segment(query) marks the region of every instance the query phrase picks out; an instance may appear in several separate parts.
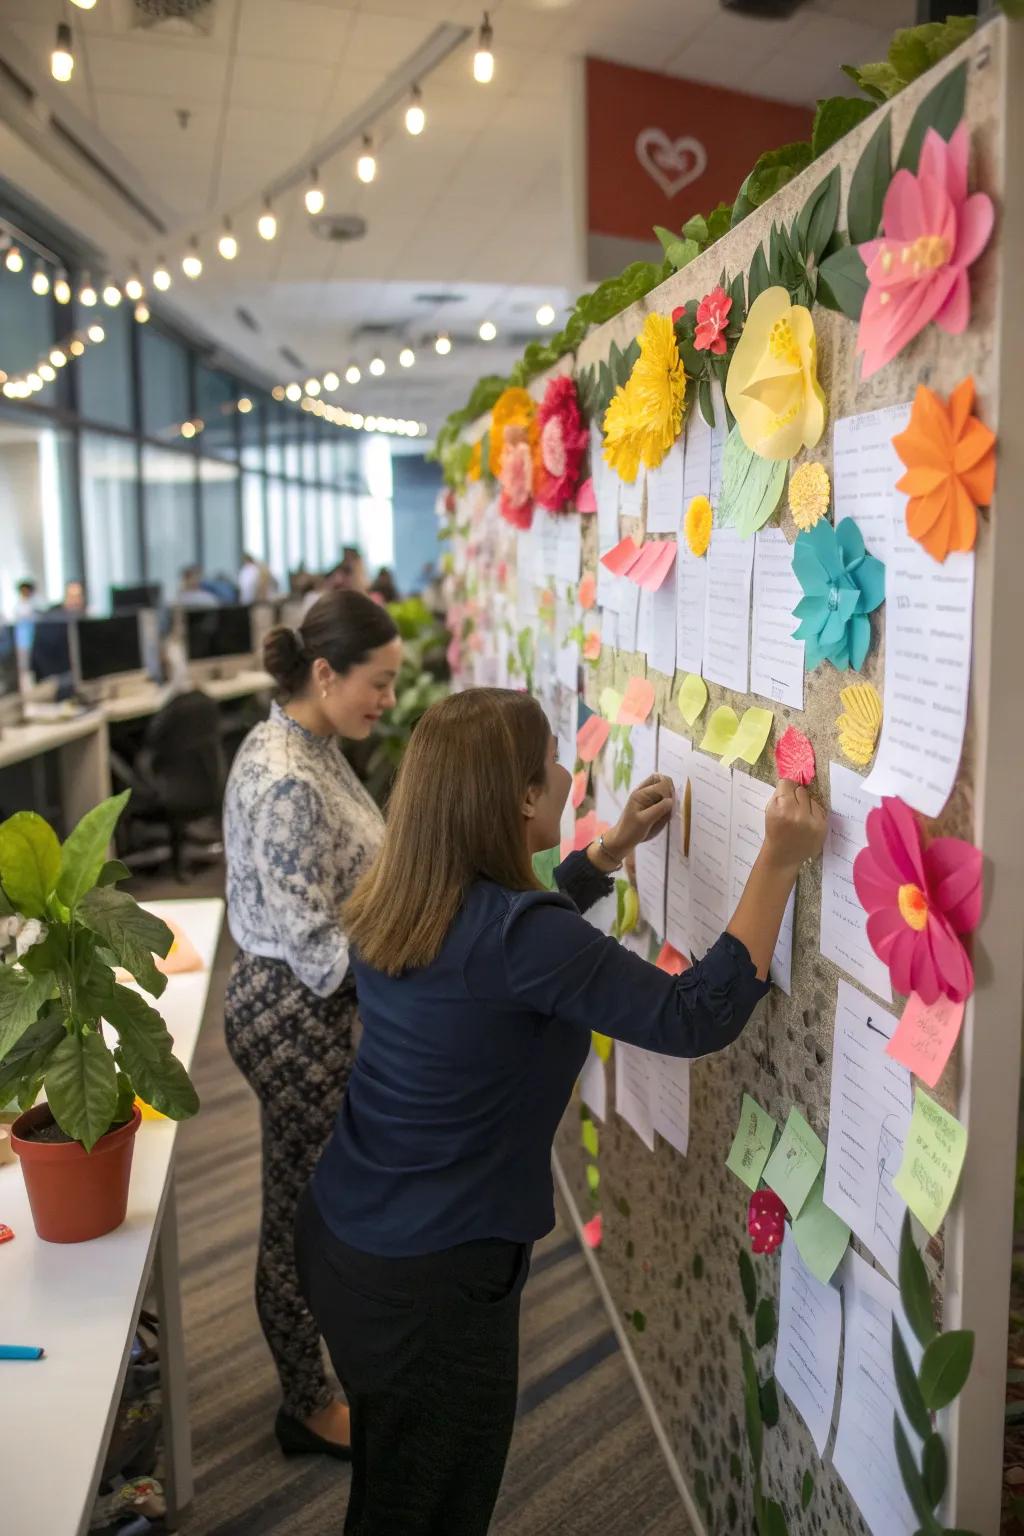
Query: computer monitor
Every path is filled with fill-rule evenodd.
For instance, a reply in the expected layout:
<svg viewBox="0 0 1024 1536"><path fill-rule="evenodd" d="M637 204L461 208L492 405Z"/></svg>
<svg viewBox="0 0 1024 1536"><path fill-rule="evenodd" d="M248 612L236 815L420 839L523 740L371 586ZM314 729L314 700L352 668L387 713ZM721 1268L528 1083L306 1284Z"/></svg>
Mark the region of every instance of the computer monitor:
<svg viewBox="0 0 1024 1536"><path fill-rule="evenodd" d="M161 597L161 588L159 584L141 584L128 586L110 587L112 613L119 613L143 609L154 609L160 607Z"/></svg>
<svg viewBox="0 0 1024 1536"><path fill-rule="evenodd" d="M17 639L15 625L0 625L0 731L5 726L19 724L22 715Z"/></svg>
<svg viewBox="0 0 1024 1536"><path fill-rule="evenodd" d="M35 620L30 656L30 670L37 684L56 677L59 684L70 686L72 670L69 621L66 617L49 619L40 617Z"/></svg>
<svg viewBox="0 0 1024 1536"><path fill-rule="evenodd" d="M77 621L75 627L77 646L77 676L81 683L92 683L108 678L143 671L144 665L138 612L114 614L108 618L84 618Z"/></svg>
<svg viewBox="0 0 1024 1536"><path fill-rule="evenodd" d="M185 636L189 661L196 662L251 655L253 649L252 626L249 607L240 605L231 606L182 608L185 621Z"/></svg>

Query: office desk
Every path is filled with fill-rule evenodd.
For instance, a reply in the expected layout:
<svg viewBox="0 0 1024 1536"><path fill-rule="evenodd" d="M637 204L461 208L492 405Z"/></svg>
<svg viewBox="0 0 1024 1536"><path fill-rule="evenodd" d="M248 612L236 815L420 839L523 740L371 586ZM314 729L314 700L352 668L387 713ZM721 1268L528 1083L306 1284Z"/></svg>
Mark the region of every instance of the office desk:
<svg viewBox="0 0 1024 1536"><path fill-rule="evenodd" d="M156 1284L161 1325L161 1368L169 1514L178 1512L191 1501L193 1488L173 1177L177 1124L144 1120L136 1136L127 1219L119 1230L88 1243L53 1245L36 1237L19 1165L0 1166L0 1219L12 1227L16 1239L0 1247L0 1342L42 1345L47 1355L41 1362L0 1362L0 1508L4 1530L53 1536L81 1536L87 1530L137 1320L151 1274ZM148 911L176 920L202 955L204 971L171 977L158 1006L175 1041L175 1053L190 1066L203 1016L223 915L220 899L147 903Z"/></svg>
<svg viewBox="0 0 1024 1536"><path fill-rule="evenodd" d="M217 702L228 702L274 689L274 681L266 672L254 670L241 672L230 678L197 680L196 685ZM105 701L101 707L103 715L111 723L146 717L155 713L165 700L165 689L150 685L134 692Z"/></svg>
<svg viewBox="0 0 1024 1536"><path fill-rule="evenodd" d="M31 723L5 728L0 739L0 770L50 752L58 752L62 805L69 831L83 814L109 795L111 787L108 736L105 714L99 709L69 719Z"/></svg>

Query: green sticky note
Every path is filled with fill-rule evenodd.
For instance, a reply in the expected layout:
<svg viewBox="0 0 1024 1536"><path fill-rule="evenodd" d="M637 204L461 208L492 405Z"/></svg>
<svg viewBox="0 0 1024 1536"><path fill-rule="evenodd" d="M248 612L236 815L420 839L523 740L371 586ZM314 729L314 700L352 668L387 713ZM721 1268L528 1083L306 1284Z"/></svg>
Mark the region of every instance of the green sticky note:
<svg viewBox="0 0 1024 1536"><path fill-rule="evenodd" d="M730 706L722 705L715 709L708 721L704 736L700 743L700 749L719 756L727 751L734 739L739 728L739 718Z"/></svg>
<svg viewBox="0 0 1024 1536"><path fill-rule="evenodd" d="M798 1217L793 1220L792 1229L794 1240L807 1268L823 1284L828 1283L846 1251L850 1238L850 1227L824 1203L824 1174L819 1173Z"/></svg>
<svg viewBox="0 0 1024 1536"><path fill-rule="evenodd" d="M765 1165L768 1159L777 1127L772 1117L745 1092L742 1101L740 1122L726 1162L726 1167L752 1191L756 1191Z"/></svg>
<svg viewBox="0 0 1024 1536"><path fill-rule="evenodd" d="M742 757L748 764L755 764L763 751L773 724L773 711L753 705L746 710L731 741L721 756L722 765L729 765L738 757Z"/></svg>
<svg viewBox="0 0 1024 1536"><path fill-rule="evenodd" d="M599 1144L597 1128L591 1120L586 1120L582 1126L582 1144L587 1153L595 1159L598 1155Z"/></svg>
<svg viewBox="0 0 1024 1536"><path fill-rule="evenodd" d="M696 674L691 673L686 675L678 693L677 701L680 712L688 725L692 726L706 706L708 698L708 690L703 678Z"/></svg>
<svg viewBox="0 0 1024 1536"><path fill-rule="evenodd" d="M534 873L547 890L555 890L554 870L561 861L560 847L556 847L534 854L532 859Z"/></svg>
<svg viewBox="0 0 1024 1536"><path fill-rule="evenodd" d="M914 1108L906 1138L902 1163L893 1181L893 1186L929 1233L934 1236L942 1222L954 1195L966 1153L967 1135L966 1128L916 1084Z"/></svg>
<svg viewBox="0 0 1024 1536"><path fill-rule="evenodd" d="M623 697L622 693L610 686L606 686L601 692L599 701L601 714L607 719L613 723L617 720Z"/></svg>
<svg viewBox="0 0 1024 1536"><path fill-rule="evenodd" d="M823 1163L825 1155L825 1146L798 1109L792 1107L780 1140L764 1171L765 1182L780 1196L793 1218L797 1217L806 1201Z"/></svg>
<svg viewBox="0 0 1024 1536"><path fill-rule="evenodd" d="M591 1194L596 1194L599 1188L600 1180L600 1175L598 1167L593 1164L588 1164L586 1168L586 1177L589 1190Z"/></svg>

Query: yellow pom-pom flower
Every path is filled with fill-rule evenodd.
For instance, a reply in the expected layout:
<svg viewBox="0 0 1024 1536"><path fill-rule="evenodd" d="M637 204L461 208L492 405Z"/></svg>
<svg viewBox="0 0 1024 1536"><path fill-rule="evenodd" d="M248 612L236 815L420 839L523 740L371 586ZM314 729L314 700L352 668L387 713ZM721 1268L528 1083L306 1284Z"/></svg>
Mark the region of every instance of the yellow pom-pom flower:
<svg viewBox="0 0 1024 1536"><path fill-rule="evenodd" d="M706 552L710 542L713 522L713 510L709 499L703 495L697 495L690 501L684 520L684 533L688 547L693 555L698 558L702 557Z"/></svg>
<svg viewBox="0 0 1024 1536"><path fill-rule="evenodd" d="M831 489L828 473L821 463L808 462L801 465L792 473L789 483L788 498L790 510L796 525L801 531L809 531L828 511Z"/></svg>

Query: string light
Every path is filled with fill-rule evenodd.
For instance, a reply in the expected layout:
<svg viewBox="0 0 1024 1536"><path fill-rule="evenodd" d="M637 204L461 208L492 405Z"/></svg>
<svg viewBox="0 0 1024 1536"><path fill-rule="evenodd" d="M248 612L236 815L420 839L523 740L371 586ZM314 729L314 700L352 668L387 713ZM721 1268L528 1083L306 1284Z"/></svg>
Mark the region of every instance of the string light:
<svg viewBox="0 0 1024 1536"><path fill-rule="evenodd" d="M56 378L56 369L49 363L43 363L38 366L37 370L41 378L47 383L53 382Z"/></svg>
<svg viewBox="0 0 1024 1536"><path fill-rule="evenodd" d="M375 180L377 169L377 162L372 150L372 140L369 134L364 134L362 139L363 149L356 162L356 173L358 180L364 184L370 184Z"/></svg>
<svg viewBox="0 0 1024 1536"><path fill-rule="evenodd" d="M19 247L13 243L7 250L5 258L5 267L11 272L16 274L22 272L24 265L24 259Z"/></svg>
<svg viewBox="0 0 1024 1536"><path fill-rule="evenodd" d="M148 322L150 318L150 311L148 306L143 299L135 305L134 316L135 321L140 324L144 324Z"/></svg>
<svg viewBox="0 0 1024 1536"><path fill-rule="evenodd" d="M152 274L152 284L159 292L165 292L170 289L173 281L162 256Z"/></svg>
<svg viewBox="0 0 1024 1536"><path fill-rule="evenodd" d="M347 368L345 374L345 381L350 384L355 384L359 382L361 378L361 372L358 366L354 364L350 364Z"/></svg>
<svg viewBox="0 0 1024 1536"><path fill-rule="evenodd" d="M230 219L226 217L224 221L224 229L218 241L218 251L222 258L228 261L234 260L238 253L238 242L231 229Z"/></svg>
<svg viewBox="0 0 1024 1536"><path fill-rule="evenodd" d="M83 355L86 349L84 343L77 337L70 342L68 349L70 354L74 357L79 357Z"/></svg>
<svg viewBox="0 0 1024 1536"><path fill-rule="evenodd" d="M555 310L550 304L546 303L540 306L536 313L536 320L539 325L545 327L549 326L554 322L555 316Z"/></svg>
<svg viewBox="0 0 1024 1536"><path fill-rule="evenodd" d="M249 414L253 409L253 401L248 397L242 396L237 402L237 409L240 414Z"/></svg>
<svg viewBox="0 0 1024 1536"><path fill-rule="evenodd" d="M96 0L72 0L73 5L74 4L79 8L86 11L93 9L96 3Z"/></svg>
<svg viewBox="0 0 1024 1536"><path fill-rule="evenodd" d="M340 377L334 370L330 370L323 376L323 388L329 392L335 392L340 386Z"/></svg>
<svg viewBox="0 0 1024 1536"><path fill-rule="evenodd" d="M311 171L311 178L304 197L306 210L311 216L315 216L323 211L325 204L325 196L319 182L319 176L317 168L313 167Z"/></svg>
<svg viewBox="0 0 1024 1536"><path fill-rule="evenodd" d="M137 273L134 271L124 285L124 292L127 298L133 302L137 302L143 298L144 292L144 287Z"/></svg>
<svg viewBox="0 0 1024 1536"><path fill-rule="evenodd" d="M53 292L56 302L62 305L66 305L70 303L72 296L71 287L64 269L58 269L53 286Z"/></svg>
<svg viewBox="0 0 1024 1536"><path fill-rule="evenodd" d="M483 15L483 21L478 34L478 43L473 62L473 76L477 83L488 84L493 80L494 70L493 39L493 29L490 23L489 14L485 11Z"/></svg>
<svg viewBox="0 0 1024 1536"><path fill-rule="evenodd" d="M104 286L102 296L105 304L111 308L115 308L121 303L122 295L120 288L109 280Z"/></svg>
<svg viewBox="0 0 1024 1536"><path fill-rule="evenodd" d="M443 332L437 336L434 344L437 355L446 356L451 352L452 344L449 336Z"/></svg>
<svg viewBox="0 0 1024 1536"><path fill-rule="evenodd" d="M90 308L94 307L98 303L98 298L95 287L92 284L90 277L86 274L83 280L83 284L79 292L78 298L81 305Z"/></svg>
<svg viewBox="0 0 1024 1536"><path fill-rule="evenodd" d="M193 236L190 241L189 249L183 258L181 263L184 274L191 279L196 279L201 275L203 268L203 263L199 254L197 237Z"/></svg>
<svg viewBox="0 0 1024 1536"><path fill-rule="evenodd" d="M272 398L276 401L284 401L286 394L285 387L279 384L274 386L272 390Z"/></svg>
<svg viewBox="0 0 1024 1536"><path fill-rule="evenodd" d="M43 381L39 374L33 371L26 376L26 382L32 392L39 392L43 387Z"/></svg>
<svg viewBox="0 0 1024 1536"><path fill-rule="evenodd" d="M103 327L98 323L90 326L87 333L88 339L92 342L97 344L102 343L105 339L105 332Z"/></svg>
<svg viewBox="0 0 1024 1536"><path fill-rule="evenodd" d="M380 356L376 355L371 360L368 366L370 374L375 377L379 377L383 376L386 370L386 365L384 359Z"/></svg>
<svg viewBox="0 0 1024 1536"><path fill-rule="evenodd" d="M298 383L292 382L287 385L285 391L286 399L294 403L298 401L302 395L302 388Z"/></svg>
<svg viewBox="0 0 1024 1536"><path fill-rule="evenodd" d="M40 260L35 267L31 282L32 291L39 296L44 296L50 292L50 279L43 264Z"/></svg>
<svg viewBox="0 0 1024 1536"><path fill-rule="evenodd" d="M180 428L180 433L183 438L190 440L196 436L196 426L194 422L190 421L185 421Z"/></svg>
<svg viewBox="0 0 1024 1536"><path fill-rule="evenodd" d="M403 368L409 368L413 366L415 362L415 353L411 347L406 346L400 351L398 361Z"/></svg>
<svg viewBox="0 0 1024 1536"><path fill-rule="evenodd" d="M412 99L406 111L405 118L405 125L408 132L411 136L419 136L423 131L426 124L426 115L422 103L421 91L418 84L414 84L412 91Z"/></svg>
<svg viewBox="0 0 1024 1536"><path fill-rule="evenodd" d="M320 382L316 377L311 377L306 381L305 388L305 393L310 396L315 397L320 394L321 386Z"/></svg>
<svg viewBox="0 0 1024 1536"><path fill-rule="evenodd" d="M69 83L72 77L75 62L72 50L72 35L70 26L63 22L57 25L56 44L51 54L51 75L58 83Z"/></svg>
<svg viewBox="0 0 1024 1536"><path fill-rule="evenodd" d="M264 241L272 241L276 236L278 228L277 219L272 210L270 200L265 198L263 211L257 222L257 232Z"/></svg>
<svg viewBox="0 0 1024 1536"><path fill-rule="evenodd" d="M56 369L66 366L67 358L64 352L59 348L55 348L49 354L50 361Z"/></svg>
<svg viewBox="0 0 1024 1536"><path fill-rule="evenodd" d="M486 320L480 324L478 335L482 341L489 342L495 339L497 335L497 329L493 322Z"/></svg>

